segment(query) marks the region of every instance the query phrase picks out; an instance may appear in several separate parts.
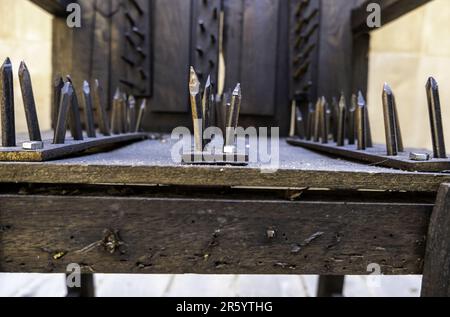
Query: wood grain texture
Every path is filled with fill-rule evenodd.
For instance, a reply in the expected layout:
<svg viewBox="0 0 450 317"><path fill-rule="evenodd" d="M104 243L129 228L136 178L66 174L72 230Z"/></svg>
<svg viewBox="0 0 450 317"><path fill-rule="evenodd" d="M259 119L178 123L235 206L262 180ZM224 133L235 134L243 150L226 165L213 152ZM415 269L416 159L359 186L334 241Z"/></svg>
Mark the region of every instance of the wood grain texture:
<svg viewBox="0 0 450 317"><path fill-rule="evenodd" d="M367 274L367 264L380 263L383 274L421 274L424 251L424 240L432 205L363 203L333 203L309 201L290 202L284 201L263 201L220 199L194 199L86 197L28 196L1 196L0 217L1 228L0 271L5 272L64 272L68 263L80 263L87 273L145 273L260 274Z"/></svg>
<svg viewBox="0 0 450 317"><path fill-rule="evenodd" d="M150 110L154 112L177 113L188 113L188 82L190 59L191 19L191 15L192 5L191 1L181 0L154 0L154 69L153 96L150 100Z"/></svg>
<svg viewBox="0 0 450 317"><path fill-rule="evenodd" d="M241 83L245 96L242 101L241 112L243 114L260 115L273 116L275 111L274 107L275 99L278 44L279 16L280 1L266 0L245 0L244 5L243 36L243 42L241 70Z"/></svg>
<svg viewBox="0 0 450 317"><path fill-rule="evenodd" d="M175 142L165 138L135 143L110 152L44 163L0 163L0 182L7 183L94 184L134 184L147 185L158 184L167 185L253 187L266 188L272 187L281 188L314 188L347 189L353 190L360 189L419 192L437 192L441 183L450 182L450 175L437 173L411 173L339 160L312 152L298 147L291 147L281 139L279 168L272 173L267 173L267 167L260 163L251 163L246 167L188 166L182 166L180 162L171 159L171 149Z"/></svg>
<svg viewBox="0 0 450 317"><path fill-rule="evenodd" d="M427 297L450 297L450 203L449 199L450 195L450 184L443 184L439 190L435 206L432 214L428 233L422 289L422 296Z"/></svg>

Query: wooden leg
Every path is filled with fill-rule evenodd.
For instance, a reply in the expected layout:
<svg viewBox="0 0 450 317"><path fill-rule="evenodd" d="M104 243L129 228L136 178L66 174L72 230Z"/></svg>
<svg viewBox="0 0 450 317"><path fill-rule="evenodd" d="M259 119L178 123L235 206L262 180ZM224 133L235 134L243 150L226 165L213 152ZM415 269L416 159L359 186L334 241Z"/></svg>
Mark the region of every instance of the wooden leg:
<svg viewBox="0 0 450 317"><path fill-rule="evenodd" d="M342 297L343 295L343 290L344 286L345 276L320 276L319 279L319 283L317 297Z"/></svg>
<svg viewBox="0 0 450 317"><path fill-rule="evenodd" d="M438 193L436 203L431 218L428 235L427 244L424 267L422 287L422 297L450 297L450 184L442 184Z"/></svg>
<svg viewBox="0 0 450 317"><path fill-rule="evenodd" d="M87 274L83 273L82 275L81 273L81 287L79 288L67 288L67 297L71 297L88 298L95 297L94 275L92 274Z"/></svg>

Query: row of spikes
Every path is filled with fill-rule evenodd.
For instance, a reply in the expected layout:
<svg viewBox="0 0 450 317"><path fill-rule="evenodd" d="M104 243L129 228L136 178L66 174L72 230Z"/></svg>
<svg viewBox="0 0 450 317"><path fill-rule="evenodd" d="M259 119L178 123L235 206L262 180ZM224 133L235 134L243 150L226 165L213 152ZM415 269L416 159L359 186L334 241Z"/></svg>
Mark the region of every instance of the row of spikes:
<svg viewBox="0 0 450 317"><path fill-rule="evenodd" d="M233 91L230 99L226 93L221 98L213 94L214 88L209 75L202 93L200 81L194 68L190 67L189 87L191 108L194 130L194 135L195 151L202 152L206 146L212 140L204 140L202 132L212 126L219 125L225 137L225 147L233 147L235 137L232 132L236 129L238 125L242 98L241 85L238 83Z"/></svg>
<svg viewBox="0 0 450 317"><path fill-rule="evenodd" d="M315 107L310 103L306 123L300 110L297 106L295 115L297 134L301 139L328 144L332 138L338 147L357 144L357 150L364 150L373 146L369 116L366 102L361 92L352 96L351 106L347 107L345 96L342 94L338 102L333 98L333 107L329 107L325 97L319 98ZM383 89L382 97L385 131L387 156L395 156L405 151L402 136L395 96L390 86L385 82ZM447 158L443 127L438 82L431 76L427 81L426 88L433 147L434 158L441 159Z"/></svg>
<svg viewBox="0 0 450 317"><path fill-rule="evenodd" d="M105 103L101 100L102 90L98 80L95 80L93 94L91 88L87 81L83 81L83 96L86 134L88 138L97 138L96 126L98 126L101 134L105 136L110 136L111 134L134 133L139 132L146 108L146 100L144 99L136 118L136 99L132 96L128 97L118 89L114 98L111 116L109 116L106 110ZM61 77L57 81L55 92L55 101L59 100L58 105L58 115L53 144L65 144L67 126L68 124L73 139L80 142L84 139L80 113L80 108L75 88L71 77L68 75L65 83ZM96 116L93 114L95 109Z"/></svg>
<svg viewBox="0 0 450 317"><path fill-rule="evenodd" d="M364 98L362 92L358 92L358 95L354 94L352 97L351 107L347 107L346 100L343 93L338 102L334 97L331 108L325 97L319 98L314 107L313 103L309 103L306 124L301 111L297 106L295 115L296 119L297 134L301 139L328 144L332 139L339 146L344 146L346 138L349 145L354 145L356 142L358 150L364 150L373 146L368 109Z"/></svg>

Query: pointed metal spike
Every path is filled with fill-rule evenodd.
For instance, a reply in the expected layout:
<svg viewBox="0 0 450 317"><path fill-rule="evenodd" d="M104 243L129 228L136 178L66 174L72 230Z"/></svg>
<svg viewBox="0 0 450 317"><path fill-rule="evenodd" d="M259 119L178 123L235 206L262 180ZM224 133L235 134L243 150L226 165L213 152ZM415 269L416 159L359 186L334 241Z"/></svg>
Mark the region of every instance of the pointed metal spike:
<svg viewBox="0 0 450 317"><path fill-rule="evenodd" d="M315 108L314 127L313 141L315 142L319 142L320 140L321 128L320 123L321 125L322 108L321 103L321 99L319 98L316 104Z"/></svg>
<svg viewBox="0 0 450 317"><path fill-rule="evenodd" d="M82 141L83 139L83 131L81 122L81 118L79 104L75 87L74 88L73 82L70 76L68 74L67 78L67 82L71 83L73 91L69 113L69 126L71 133L72 136L75 141Z"/></svg>
<svg viewBox="0 0 450 317"><path fill-rule="evenodd" d="M339 109L339 104L336 98L334 96L332 99L331 108L332 116L330 128L333 136L333 140L336 144L337 142L338 137L338 133Z"/></svg>
<svg viewBox="0 0 450 317"><path fill-rule="evenodd" d="M96 138L96 133L94 116L92 100L91 91L89 83L85 81L84 80L83 85L84 106L85 124L86 130L88 138Z"/></svg>
<svg viewBox="0 0 450 317"><path fill-rule="evenodd" d="M347 109L346 102L344 94L341 94L341 96L338 105L338 109L337 130L337 146L341 147L345 145L346 121L346 113Z"/></svg>
<svg viewBox="0 0 450 317"><path fill-rule="evenodd" d="M52 129L56 129L57 120L58 120L60 102L61 100L61 91L64 86L64 82L62 77L58 77L55 81L54 83L53 90L53 96L52 117Z"/></svg>
<svg viewBox="0 0 450 317"><path fill-rule="evenodd" d="M194 143L196 152L203 152L203 139L202 122L203 118L202 107L202 103L200 93L200 82L196 73L192 66L190 69L190 75L189 86L191 106L192 115L194 131Z"/></svg>
<svg viewBox="0 0 450 317"><path fill-rule="evenodd" d="M426 88L427 92L427 96L429 112L432 138L433 146L434 158L447 158L445 140L443 131L443 127L441 109L439 90L438 84L436 80L432 77L430 77L427 82Z"/></svg>
<svg viewBox="0 0 450 317"><path fill-rule="evenodd" d="M28 69L25 63L22 61L19 70L19 80L20 82L23 101L28 129L30 141L42 141L38 118L36 108L35 100L32 85L31 77Z"/></svg>
<svg viewBox="0 0 450 317"><path fill-rule="evenodd" d="M354 93L351 98L351 102L350 107L348 110L348 139L349 145L354 145L356 142L356 125L357 127L356 120L357 101L357 97Z"/></svg>
<svg viewBox="0 0 450 317"><path fill-rule="evenodd" d="M61 91L60 106L57 108L59 109L57 122L56 125L54 137L53 144L64 144L67 130L67 121L73 97L73 93L74 93L72 85L70 82L66 82L63 87Z"/></svg>
<svg viewBox="0 0 450 317"><path fill-rule="evenodd" d="M321 100L321 123L320 121L321 139L323 144L327 144L329 140L329 123L330 113L327 101L326 101L325 97L322 97Z"/></svg>
<svg viewBox="0 0 450 317"><path fill-rule="evenodd" d="M209 116L210 112L210 104L212 92L211 76L209 75L207 79L207 80L204 91L202 100L203 126L202 124L203 131L210 127L210 120Z"/></svg>
<svg viewBox="0 0 450 317"><path fill-rule="evenodd" d="M290 126L289 137L294 137L296 133L296 118L297 114L296 112L297 107L297 103L294 99L291 104L291 119Z"/></svg>
<svg viewBox="0 0 450 317"><path fill-rule="evenodd" d="M398 148L398 152L404 152L404 145L402 135L400 122L397 107L395 95L393 93L393 98L394 104L393 102L394 108L395 117L396 125L397 143Z"/></svg>
<svg viewBox="0 0 450 317"><path fill-rule="evenodd" d="M313 139L314 131L314 125L315 111L313 103L309 103L308 108L307 122L305 123L307 124L306 129L306 139L309 141Z"/></svg>
<svg viewBox="0 0 450 317"><path fill-rule="evenodd" d="M128 118L127 118L129 130L130 132L134 132L136 129L136 101L133 95L128 98Z"/></svg>
<svg viewBox="0 0 450 317"><path fill-rule="evenodd" d="M93 98L95 110L96 112L97 120L100 132L102 134L105 136L109 136L111 134L110 125L108 117L106 110L106 107L102 99L102 90L98 79L96 79L94 83L94 87Z"/></svg>
<svg viewBox="0 0 450 317"><path fill-rule="evenodd" d="M361 92L359 92L357 102L356 119L357 140L358 142L357 146L358 150L366 150L367 146L367 130L366 123L367 125L366 112L366 104Z"/></svg>
<svg viewBox="0 0 450 317"><path fill-rule="evenodd" d="M144 98L139 109L138 117L136 123L136 127L135 131L137 134L141 130L144 117L146 109L147 104L147 100L145 99Z"/></svg>
<svg viewBox="0 0 450 317"><path fill-rule="evenodd" d="M229 120L226 128L230 128L227 134L226 142L226 146L233 146L235 138L234 131L237 128L239 120L240 111L242 95L240 83L239 82L233 91L231 101L230 113Z"/></svg>
<svg viewBox="0 0 450 317"><path fill-rule="evenodd" d="M3 64L0 69L0 103L1 113L2 147L16 147L15 115L14 97L13 78L13 72L11 60L8 57Z"/></svg>
<svg viewBox="0 0 450 317"><path fill-rule="evenodd" d="M387 156L397 156L398 154L397 132L396 125L394 105L394 99L392 91L389 85L386 82L384 85L382 98L383 100L383 110L384 116L385 132L387 152Z"/></svg>

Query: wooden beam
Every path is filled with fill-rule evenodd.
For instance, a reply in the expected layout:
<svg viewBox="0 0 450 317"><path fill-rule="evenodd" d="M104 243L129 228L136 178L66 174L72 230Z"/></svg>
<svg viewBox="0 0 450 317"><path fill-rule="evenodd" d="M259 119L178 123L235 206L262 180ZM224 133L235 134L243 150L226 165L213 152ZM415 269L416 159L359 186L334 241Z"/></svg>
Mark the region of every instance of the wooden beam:
<svg viewBox="0 0 450 317"><path fill-rule="evenodd" d="M354 33L364 33L376 30L367 26L367 18L369 13L367 11L367 6L371 3L378 3L381 7L381 11L382 27L389 23L398 18L423 5L431 1L432 0L367 0L366 2L352 12L352 26Z"/></svg>
<svg viewBox="0 0 450 317"><path fill-rule="evenodd" d="M428 235L422 286L422 296L427 297L450 297L450 184L443 184L438 194L436 204L432 214Z"/></svg>
<svg viewBox="0 0 450 317"><path fill-rule="evenodd" d="M97 196L48 196L2 195L0 199L0 272L65 272L67 264L78 263L86 273L201 274L280 274L365 275L369 264L378 262L384 275L421 274L425 248L425 237L432 208L430 204L363 202L326 202L325 198L308 201L292 201L277 199L194 198L187 194L185 198Z"/></svg>
<svg viewBox="0 0 450 317"><path fill-rule="evenodd" d="M66 7L71 3L77 2L73 0L29 0L46 11L56 16L61 17L67 15Z"/></svg>

